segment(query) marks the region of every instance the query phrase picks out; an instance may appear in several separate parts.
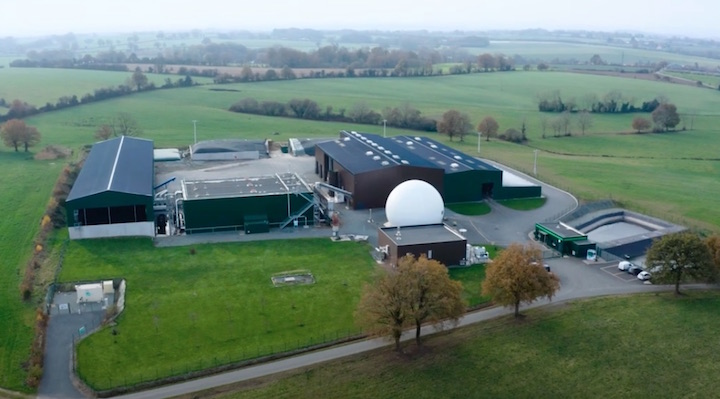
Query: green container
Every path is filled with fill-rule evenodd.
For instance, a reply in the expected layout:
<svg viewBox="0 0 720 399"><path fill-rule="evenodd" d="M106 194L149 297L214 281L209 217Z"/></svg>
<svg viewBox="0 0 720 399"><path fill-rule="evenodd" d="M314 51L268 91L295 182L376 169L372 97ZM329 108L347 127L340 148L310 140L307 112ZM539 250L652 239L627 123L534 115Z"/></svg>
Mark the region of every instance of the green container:
<svg viewBox="0 0 720 399"><path fill-rule="evenodd" d="M288 147L287 145L283 145L282 147L281 145L281 152L287 154L289 152Z"/></svg>

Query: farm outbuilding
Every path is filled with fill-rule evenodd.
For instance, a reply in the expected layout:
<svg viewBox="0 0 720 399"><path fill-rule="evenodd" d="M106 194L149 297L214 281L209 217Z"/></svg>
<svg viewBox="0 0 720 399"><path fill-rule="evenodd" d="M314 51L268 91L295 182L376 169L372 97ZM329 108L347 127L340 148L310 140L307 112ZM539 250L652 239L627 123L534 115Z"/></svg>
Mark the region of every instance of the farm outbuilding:
<svg viewBox="0 0 720 399"><path fill-rule="evenodd" d="M540 241L559 252L560 254L581 257L585 257L588 249L595 249L596 245L594 242L588 240L587 235L576 229L568 225L561 222L553 223L536 223L535 226L534 236L536 240Z"/></svg>
<svg viewBox="0 0 720 399"><path fill-rule="evenodd" d="M270 227L302 226L314 224L314 200L312 190L296 173L285 173L271 176L217 180L182 181L182 204L185 231L189 234L216 231L241 230L248 234L269 231Z"/></svg>
<svg viewBox="0 0 720 399"><path fill-rule="evenodd" d="M97 143L91 149L66 201L69 234L71 239L129 236L154 236L155 232L153 218L153 178L154 172L153 141L125 136Z"/></svg>
<svg viewBox="0 0 720 399"><path fill-rule="evenodd" d="M412 254L416 257L424 255L429 259L434 259L447 266L460 265L466 255L467 239L444 224L397 227L382 227L378 229L378 244L382 251L387 254L387 259L391 265L397 265L399 259L408 254Z"/></svg>
<svg viewBox="0 0 720 399"><path fill-rule="evenodd" d="M352 197L348 199L350 206L355 209L382 207L390 192L394 187L406 180L417 179L427 181L440 192L445 203L480 201L488 197L500 199L539 197L541 193L540 186L528 182L523 186L503 186L504 172L493 166L429 138L416 136L398 136L386 138L373 134L341 131L339 139L318 143L316 147L316 173L327 183L352 192Z"/></svg>
<svg viewBox="0 0 720 399"><path fill-rule="evenodd" d="M231 139L225 139L223 140L211 140L198 142L190 146L191 159L195 161L212 161L235 160L251 160L269 157L270 148L270 144L268 140L253 140Z"/></svg>

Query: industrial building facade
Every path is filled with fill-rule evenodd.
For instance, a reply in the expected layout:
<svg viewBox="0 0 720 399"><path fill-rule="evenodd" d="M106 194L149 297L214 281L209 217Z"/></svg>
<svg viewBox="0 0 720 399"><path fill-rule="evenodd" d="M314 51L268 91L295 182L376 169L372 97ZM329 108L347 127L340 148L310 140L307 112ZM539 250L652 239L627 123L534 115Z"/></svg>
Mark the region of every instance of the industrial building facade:
<svg viewBox="0 0 720 399"><path fill-rule="evenodd" d="M397 265L399 259L408 254L418 257L424 255L429 259L434 259L447 266L460 265L466 256L467 239L444 224L434 224L426 225L399 227L382 227L378 229L378 245L387 255L387 261L392 265Z"/></svg>
<svg viewBox="0 0 720 399"><path fill-rule="evenodd" d="M65 206L67 213L69 234L71 239L129 236L154 236L153 205L153 176L154 172L153 149L153 141L123 136L118 138L96 143L92 148L67 198Z"/></svg>
<svg viewBox="0 0 720 399"><path fill-rule="evenodd" d="M270 227L302 226L314 224L314 200L311 188L296 174L289 173L272 176L218 180L182 181L182 205L185 231L189 234L216 231L241 230L249 234L269 231Z"/></svg>
<svg viewBox="0 0 720 399"><path fill-rule="evenodd" d="M445 203L452 203L480 201L488 197L500 199L541 197L541 187L527 182L516 184L506 184L503 171L489 164L469 156L434 140L423 137L401 136L386 138L372 134L340 131L340 139L318 143L315 152L315 171L324 182L352 192L352 197L348 198L349 206L355 209L384 207L387 197L394 187L407 180L414 179L424 180L434 186L441 194Z"/></svg>

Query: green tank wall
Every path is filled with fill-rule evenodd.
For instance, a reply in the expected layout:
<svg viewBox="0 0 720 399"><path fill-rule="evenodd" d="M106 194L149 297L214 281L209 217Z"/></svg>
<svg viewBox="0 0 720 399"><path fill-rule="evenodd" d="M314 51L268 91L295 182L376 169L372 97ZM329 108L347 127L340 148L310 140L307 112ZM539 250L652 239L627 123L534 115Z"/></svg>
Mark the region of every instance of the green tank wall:
<svg viewBox="0 0 720 399"><path fill-rule="evenodd" d="M238 229L244 225L245 216L265 215L270 225L278 225L288 218L288 195L280 194L278 195L243 197L208 199L203 199L184 201L183 205L186 231L190 232L197 230L205 231L210 230ZM308 200L295 194L290 194L290 214L295 214L308 204ZM309 224L313 223L313 216L312 207L302 215L307 218ZM312 193L306 193L307 197L312 198Z"/></svg>
<svg viewBox="0 0 720 399"><path fill-rule="evenodd" d="M527 186L525 187L501 187L494 190L493 198L497 200L511 199L530 198L536 198L541 197L541 186Z"/></svg>
<svg viewBox="0 0 720 399"><path fill-rule="evenodd" d="M483 200L484 196L483 189L483 185L492 184L492 189L493 195L502 184L502 171L492 171L472 170L463 172L449 173L444 175L444 187L443 198L446 203L471 202Z"/></svg>

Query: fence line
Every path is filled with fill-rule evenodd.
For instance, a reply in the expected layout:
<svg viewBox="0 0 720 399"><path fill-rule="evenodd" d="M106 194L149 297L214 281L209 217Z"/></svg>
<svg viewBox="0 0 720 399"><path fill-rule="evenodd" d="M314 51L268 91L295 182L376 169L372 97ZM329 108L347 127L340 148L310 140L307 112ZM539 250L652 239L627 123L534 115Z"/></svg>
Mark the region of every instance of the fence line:
<svg viewBox="0 0 720 399"><path fill-rule="evenodd" d="M86 387L93 391L97 397L108 397L192 379L282 358L343 343L361 339L367 337L361 331L345 330L338 330L293 340L286 340L279 343L246 347L238 350L209 358L188 361L183 364L157 367L132 374L126 374L122 376L110 376L109 385L113 388L106 388L98 387L88 382L86 377L77 368L77 362L75 358L76 346L84 337L73 339L72 349L73 353L72 371Z"/></svg>

